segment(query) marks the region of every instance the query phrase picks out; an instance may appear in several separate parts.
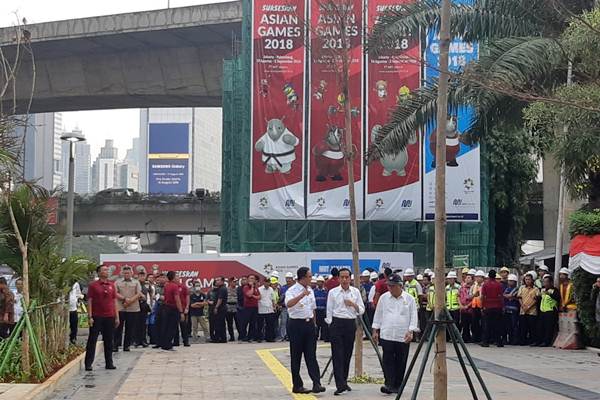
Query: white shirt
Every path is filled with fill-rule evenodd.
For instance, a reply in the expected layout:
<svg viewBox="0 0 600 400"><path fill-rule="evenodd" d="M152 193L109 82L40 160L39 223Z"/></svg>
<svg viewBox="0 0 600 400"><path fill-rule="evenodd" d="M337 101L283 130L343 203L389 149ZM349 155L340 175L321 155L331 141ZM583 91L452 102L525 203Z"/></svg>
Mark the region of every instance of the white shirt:
<svg viewBox="0 0 600 400"><path fill-rule="evenodd" d="M328 292L326 314L325 322L331 325L333 317L347 319L356 319L356 317L363 314L365 310L365 307L360 292L357 288L350 286L347 290L343 290L341 285L332 289ZM345 300L350 300L358 306L358 313L354 307L345 304Z"/></svg>
<svg viewBox="0 0 600 400"><path fill-rule="evenodd" d="M14 322L17 323L20 319L23 313L23 309L22 302L23 296L22 294L18 292L14 294Z"/></svg>
<svg viewBox="0 0 600 400"><path fill-rule="evenodd" d="M72 287L71 291L69 293L69 311L77 311L78 301L79 299L83 299L83 294L82 294L80 286L78 282L75 282Z"/></svg>
<svg viewBox="0 0 600 400"><path fill-rule="evenodd" d="M297 304L292 307L288 305L289 301L299 296L305 289L300 283L296 283L287 290L285 296L285 303L288 310L288 315L290 319L306 319L313 318L316 307L316 302L313 291L310 287L306 287L306 288L310 294L301 299Z"/></svg>
<svg viewBox="0 0 600 400"><path fill-rule="evenodd" d="M374 298L376 293L376 289L375 284L373 284L368 294L368 301L369 303L373 303Z"/></svg>
<svg viewBox="0 0 600 400"><path fill-rule="evenodd" d="M378 302L373 320L372 328L380 330L380 338L386 340L400 342L405 342L404 337L409 330L413 332L418 330L418 316L416 303L413 297L404 291L398 298L393 297L390 292L387 292L380 297Z"/></svg>
<svg viewBox="0 0 600 400"><path fill-rule="evenodd" d="M296 158L295 153L273 157L269 157L263 153L276 154L284 154L293 151L295 147L299 144L299 139L295 136L286 128L281 137L276 141L270 138L268 132L263 135L256 143L263 143L263 150L262 161L267 163L269 165L279 168L279 164L285 164L293 162ZM292 145L288 144L283 141L283 137L287 135L294 137L294 144Z"/></svg>
<svg viewBox="0 0 600 400"><path fill-rule="evenodd" d="M258 289L261 297L258 303L258 314L269 314L274 313L274 309L273 304L275 296L275 292L271 287L267 288L261 285Z"/></svg>

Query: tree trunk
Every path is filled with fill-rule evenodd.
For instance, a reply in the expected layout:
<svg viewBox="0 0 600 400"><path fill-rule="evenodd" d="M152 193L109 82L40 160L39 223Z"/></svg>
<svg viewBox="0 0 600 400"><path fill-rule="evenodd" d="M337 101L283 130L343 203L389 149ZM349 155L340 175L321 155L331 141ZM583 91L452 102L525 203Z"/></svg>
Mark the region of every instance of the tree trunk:
<svg viewBox="0 0 600 400"><path fill-rule="evenodd" d="M28 246L26 242L24 242L17 223L12 207L10 197L7 197L7 207L8 209L12 227L17 240L22 257L23 300L22 300L26 310L29 311L29 274L28 251ZM29 358L29 335L27 330L25 330L22 335L22 345L21 364L23 372L29 375L31 372Z"/></svg>
<svg viewBox="0 0 600 400"><path fill-rule="evenodd" d="M435 180L436 184L435 209L435 259L434 263L435 277L435 318L439 320L444 317L445 303L445 285L446 211L445 203L446 193L445 189L446 181L445 175L446 163L446 140L445 135L446 131L448 102L448 62L450 39L450 0L443 0L441 11L440 38L439 47L440 51L439 64L440 73L438 91L437 114L436 151L436 171ZM447 400L446 332L440 329L435 339L434 377L434 400Z"/></svg>

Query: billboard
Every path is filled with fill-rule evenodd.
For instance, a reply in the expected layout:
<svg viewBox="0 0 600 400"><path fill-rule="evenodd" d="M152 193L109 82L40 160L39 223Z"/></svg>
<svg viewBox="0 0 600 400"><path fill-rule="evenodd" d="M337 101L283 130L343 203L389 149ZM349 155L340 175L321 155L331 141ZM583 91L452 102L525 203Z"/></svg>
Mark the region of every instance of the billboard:
<svg viewBox="0 0 600 400"><path fill-rule="evenodd" d="M414 132L414 136L404 150L391 154L385 154L378 160L367 166L366 196L365 203L365 218L371 220L395 220L412 221L421 219L420 142L418 132ZM383 50L377 56L369 52L366 64L367 70L366 98L367 102L367 143L372 144L380 130L388 121L390 115L397 106L411 99L412 92L421 85L421 50L417 32L414 38L408 36L397 41L395 47ZM412 2L412 0L369 0L367 10L368 32L372 32L374 26L382 15L390 11L401 11L404 3Z"/></svg>
<svg viewBox="0 0 600 400"><path fill-rule="evenodd" d="M480 147L476 144L472 144L467 136L462 134L470 127L475 111L470 107L461 107L456 110L449 110L449 118L446 129L446 202L447 220L452 221L479 221L481 217L480 213ZM424 220L435 220L435 167L436 125L432 124L425 132L423 151L423 162L424 186L423 192ZM451 41L449 55L449 66L450 72L460 70L470 62L477 59L479 49L477 43L470 43L463 41L459 38L455 38ZM427 43L425 51L425 77L427 81L439 77L439 34L435 31L429 31L427 35ZM468 3L470 0L455 0L455 3Z"/></svg>
<svg viewBox="0 0 600 400"><path fill-rule="evenodd" d="M363 217L363 187L362 172L363 134L362 130L363 118L363 44L362 40L363 20L363 4L361 0L352 0L349 9L342 12L347 21L346 32L347 43L343 43L343 36L340 31L339 16L318 0L310 0L309 21L312 28L310 32L310 62L309 139L309 161L307 207L307 218L312 219L348 219L350 213L348 189L348 180L345 138L346 101L350 101L352 143L356 156L354 160L354 184L356 196L357 216ZM348 48L349 66L349 98L345 100L340 83L341 69L340 54Z"/></svg>
<svg viewBox="0 0 600 400"><path fill-rule="evenodd" d="M251 114L252 156L251 165L250 218L261 219L305 219L304 190L304 151L305 143L304 134L305 42L304 24L305 12L305 0L254 0L252 22L252 104Z"/></svg>
<svg viewBox="0 0 600 400"><path fill-rule="evenodd" d="M148 133L148 193L153 194L185 194L190 190L189 185L189 124L185 123L150 123Z"/></svg>
<svg viewBox="0 0 600 400"><path fill-rule="evenodd" d="M215 255L203 254L104 254L100 255L100 263L108 266L111 274L115 277L120 271L121 267L127 265L137 269L142 268L148 273L154 273L170 271L177 271L188 286L195 280L199 280L205 289L212 287L213 280L217 277L239 277L254 274L267 277L274 271L279 271L280 280L284 282L286 272L296 273L298 267L309 266L315 275L327 275L333 267L351 267L352 263L351 253L339 252L328 252L318 253L300 252L302 253L258 253L236 254L219 254ZM360 264L361 270L368 268L381 272L386 266L395 269L404 269L408 267L413 267L413 254L401 252L365 252L360 254Z"/></svg>

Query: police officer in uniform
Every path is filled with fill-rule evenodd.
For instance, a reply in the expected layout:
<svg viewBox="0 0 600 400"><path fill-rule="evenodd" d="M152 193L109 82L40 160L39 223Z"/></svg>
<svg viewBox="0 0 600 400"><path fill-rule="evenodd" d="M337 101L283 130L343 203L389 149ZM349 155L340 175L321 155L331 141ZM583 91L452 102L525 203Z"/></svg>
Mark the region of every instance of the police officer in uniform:
<svg viewBox="0 0 600 400"><path fill-rule="evenodd" d="M545 275L543 278L543 287L541 291L541 295L540 310L538 322L538 336L540 340L539 347L548 347L552 345L558 328L558 314L559 306L561 302L560 293L558 289L554 287L553 280L551 275Z"/></svg>
<svg viewBox="0 0 600 400"><path fill-rule="evenodd" d="M460 285L456 282L457 278L456 272L451 271L447 274L446 297L446 305L451 315L460 331L460 306L459 299Z"/></svg>
<svg viewBox="0 0 600 400"><path fill-rule="evenodd" d="M292 379L292 392L301 394L325 392L325 388L320 384L320 372L316 357L316 340L315 317L316 301L312 290L310 286L312 275L311 271L306 267L300 267L297 272L297 282L286 291L285 298L285 305L288 311L289 320L288 327L288 334L290 342L291 367ZM313 383L313 387L310 391L304 387L300 373L301 356L304 356L309 375Z"/></svg>

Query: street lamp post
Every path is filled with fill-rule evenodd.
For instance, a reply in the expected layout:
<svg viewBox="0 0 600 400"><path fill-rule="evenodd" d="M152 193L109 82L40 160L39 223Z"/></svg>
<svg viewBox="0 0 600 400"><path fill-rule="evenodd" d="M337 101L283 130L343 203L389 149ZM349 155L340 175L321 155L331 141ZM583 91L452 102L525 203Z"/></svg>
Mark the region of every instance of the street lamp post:
<svg viewBox="0 0 600 400"><path fill-rule="evenodd" d="M80 131L75 131L64 134L60 139L69 143L69 158L68 181L67 208L66 246L65 255L67 258L72 256L73 238L74 199L74 147L77 142L85 141L85 138Z"/></svg>

